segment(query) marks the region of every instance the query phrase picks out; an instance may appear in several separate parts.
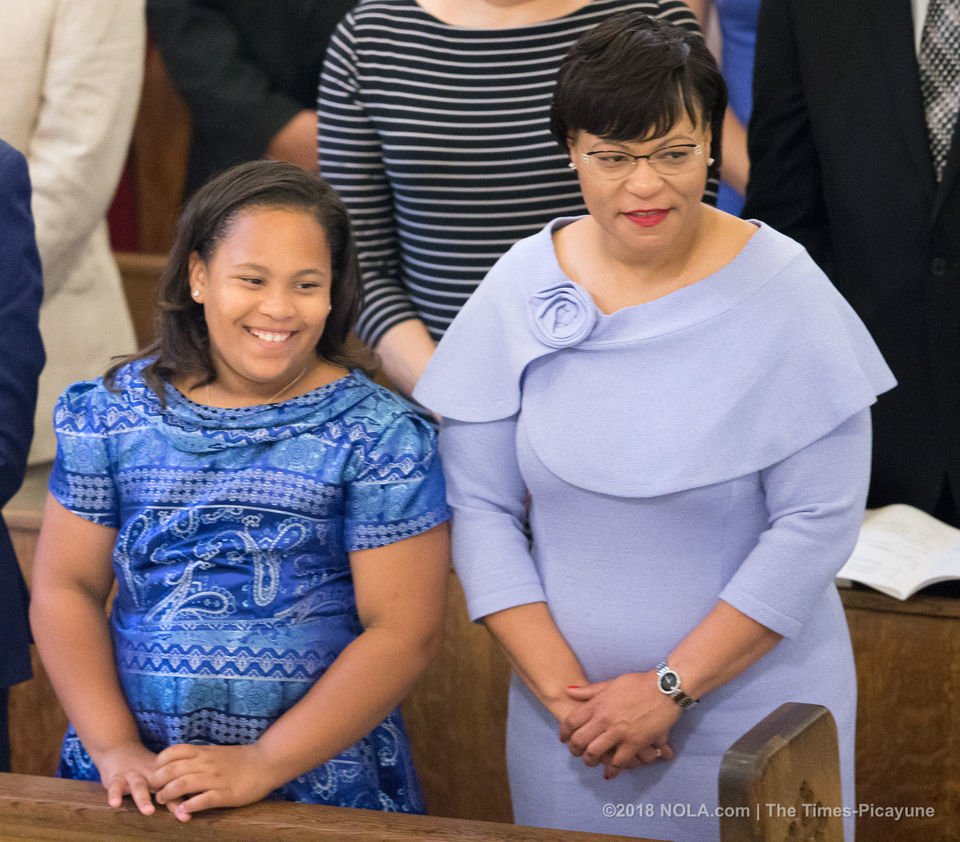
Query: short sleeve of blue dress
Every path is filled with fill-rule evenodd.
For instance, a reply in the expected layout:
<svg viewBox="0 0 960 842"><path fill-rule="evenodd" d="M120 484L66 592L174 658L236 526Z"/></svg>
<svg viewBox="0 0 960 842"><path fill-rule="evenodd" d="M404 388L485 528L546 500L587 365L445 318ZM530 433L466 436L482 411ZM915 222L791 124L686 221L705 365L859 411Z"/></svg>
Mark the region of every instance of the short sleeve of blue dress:
<svg viewBox="0 0 960 842"><path fill-rule="evenodd" d="M57 402L54 414L54 424L58 442L57 453L49 483L49 489L57 501L70 511L94 523L115 528L120 526L119 501L112 473L109 451L109 413L102 398L107 394L96 382L78 382L67 388Z"/></svg>
<svg viewBox="0 0 960 842"><path fill-rule="evenodd" d="M118 678L144 744L153 752L178 743L231 745L251 743L302 698L363 629L356 607L349 556L351 550L382 546L425 531L449 518L433 430L397 398L358 371L282 403L225 409L196 404L169 385L162 399L147 386L140 372L150 360L140 360L117 371L115 392L98 382L75 384L63 394L55 416L60 449L49 487L61 504L83 517L118 529L112 560L117 586L110 626ZM418 813L423 805L400 712L394 709L371 732L330 760L276 789L271 798ZM58 775L96 781L98 771L72 726L65 736Z"/></svg>
<svg viewBox="0 0 960 842"><path fill-rule="evenodd" d="M367 446L355 449L351 466L351 480L348 484L344 504L344 532L345 548L350 551L380 547L422 533L448 519L443 476L437 452L434 433L423 419L406 414L393 418Z"/></svg>

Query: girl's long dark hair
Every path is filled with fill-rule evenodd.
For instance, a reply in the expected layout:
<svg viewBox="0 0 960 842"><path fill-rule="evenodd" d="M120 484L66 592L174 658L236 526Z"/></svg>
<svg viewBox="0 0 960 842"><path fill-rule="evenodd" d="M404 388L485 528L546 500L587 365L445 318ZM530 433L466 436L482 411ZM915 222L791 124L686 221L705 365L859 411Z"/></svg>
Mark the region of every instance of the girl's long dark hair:
<svg viewBox="0 0 960 842"><path fill-rule="evenodd" d="M348 368L371 369L371 360L359 358L344 346L359 314L362 302L362 284L353 233L347 210L333 189L320 178L288 163L262 160L237 165L210 180L194 194L185 207L178 222L176 237L161 278L161 292L155 319L156 339L149 346L112 364L103 377L108 388L114 388L116 371L133 361L155 357L141 372L146 384L164 401L165 385L175 378L194 379L199 386L212 382L216 378L202 306L190 297L189 260L194 252L207 264L240 212L254 208L284 208L309 213L325 232L332 259L331 311L316 349L318 358Z"/></svg>

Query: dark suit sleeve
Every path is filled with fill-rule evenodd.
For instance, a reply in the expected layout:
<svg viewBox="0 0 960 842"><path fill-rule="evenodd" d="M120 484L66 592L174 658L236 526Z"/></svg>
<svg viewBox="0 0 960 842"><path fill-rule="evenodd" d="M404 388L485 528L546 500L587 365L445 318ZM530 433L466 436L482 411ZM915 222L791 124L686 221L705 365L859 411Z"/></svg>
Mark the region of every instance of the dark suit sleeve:
<svg viewBox="0 0 960 842"><path fill-rule="evenodd" d="M35 242L33 222L30 207L30 185L26 161L21 154L0 141L0 420L0 505L5 505L18 489L23 479L28 451L33 431L33 422L37 393L37 378L45 361L38 323L42 289L40 261Z"/></svg>
<svg viewBox="0 0 960 842"><path fill-rule="evenodd" d="M212 4L196 0L147 0L147 17L150 34L160 51L174 84L185 99L199 133L218 142L220 157L225 161L247 160L262 155L275 134L301 110L302 106L287 92L272 86L269 77L244 47L242 36L232 20Z"/></svg>
<svg viewBox="0 0 960 842"><path fill-rule="evenodd" d="M830 244L819 164L804 87L801 60L801 45L798 40L791 0L762 0L758 18L753 86L754 100L748 131L748 146L751 168L743 217L759 219L802 243L829 276L831 267ZM830 21L824 21L821 26L824 36L829 34Z"/></svg>

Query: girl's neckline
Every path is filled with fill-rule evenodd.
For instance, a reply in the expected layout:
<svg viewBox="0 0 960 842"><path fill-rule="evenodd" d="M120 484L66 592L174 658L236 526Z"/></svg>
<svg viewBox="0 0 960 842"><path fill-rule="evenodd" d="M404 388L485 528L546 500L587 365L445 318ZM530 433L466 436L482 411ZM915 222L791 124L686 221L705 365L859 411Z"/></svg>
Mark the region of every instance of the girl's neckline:
<svg viewBox="0 0 960 842"><path fill-rule="evenodd" d="M291 396L280 401L253 404L239 407L221 407L196 401L190 398L182 391L171 383L167 382L168 396L174 397L176 401L188 406L202 413L224 413L233 414L253 413L272 408L276 408L291 404L316 401L335 391L356 378L356 370L349 370L346 374L333 380L302 393Z"/></svg>
<svg viewBox="0 0 960 842"><path fill-rule="evenodd" d="M474 33L488 33L495 34L532 28L557 23L576 16L593 4L595 0L587 0L577 7L561 15L524 23L501 27L477 26L453 23L443 19L424 7L419 0L410 0L423 14L436 24L456 31Z"/></svg>

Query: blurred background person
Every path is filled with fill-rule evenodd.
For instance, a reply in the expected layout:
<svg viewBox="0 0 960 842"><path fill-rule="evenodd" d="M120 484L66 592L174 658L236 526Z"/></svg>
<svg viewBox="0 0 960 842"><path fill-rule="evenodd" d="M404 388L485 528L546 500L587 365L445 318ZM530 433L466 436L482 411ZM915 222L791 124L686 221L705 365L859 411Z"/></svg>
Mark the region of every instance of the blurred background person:
<svg viewBox="0 0 960 842"><path fill-rule="evenodd" d="M171 78L190 109L193 130L185 191L188 195L210 177L235 164L266 156L296 164L312 172L317 170L317 88L326 46L334 27L357 0L147 0L149 32L160 51Z"/></svg>
<svg viewBox="0 0 960 842"><path fill-rule="evenodd" d="M549 133L549 105L560 61L579 35L618 11L636 10L698 32L697 20L681 0L439 0L369 0L347 15L331 41L322 79L319 104L321 169L350 209L357 233L367 301L358 326L361 338L375 348L392 383L409 396L444 331L493 263L516 241L539 230L551 218L585 211L575 175Z"/></svg>
<svg viewBox="0 0 960 842"><path fill-rule="evenodd" d="M30 186L27 166L23 155L0 140L0 420L0 508L6 505L22 483L32 434L37 391L37 381L44 359L38 320L42 291L41 270L30 207ZM26 589L5 524L0 515L0 772L10 772L10 750L7 709L9 687L31 677Z"/></svg>
<svg viewBox="0 0 960 842"><path fill-rule="evenodd" d="M0 63L0 135L27 157L33 190L32 207L43 270L44 299L39 319L48 361L40 379L31 463L52 460L56 446L52 420L53 407L61 391L74 381L95 376L115 353L130 352L136 347L133 328L117 267L111 254L105 217L125 161L138 103L143 72L145 29L143 0L39 0L29 3L0 3L0 30L4 38L4 58Z"/></svg>
<svg viewBox="0 0 960 842"><path fill-rule="evenodd" d="M711 29L707 34L708 42L713 42L716 33L720 44L720 68L728 88L728 106L724 122L722 180L718 191L717 208L739 216L742 209L749 173L746 130L752 106L752 86L756 24L760 0L686 0L705 31L715 23L719 33Z"/></svg>
<svg viewBox="0 0 960 842"><path fill-rule="evenodd" d="M744 216L760 219L802 243L865 322L901 385L874 407L874 453L869 506L907 503L960 527L960 134L956 131L960 97L960 2L891 0L866 7L856 0L764 0L758 21L754 109L749 128L751 171Z"/></svg>

